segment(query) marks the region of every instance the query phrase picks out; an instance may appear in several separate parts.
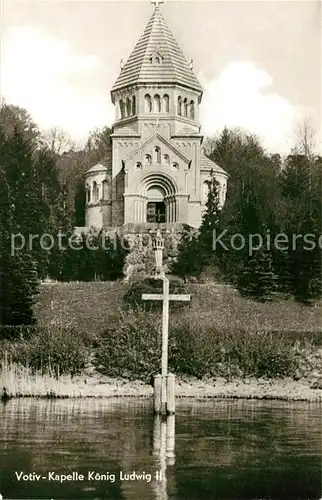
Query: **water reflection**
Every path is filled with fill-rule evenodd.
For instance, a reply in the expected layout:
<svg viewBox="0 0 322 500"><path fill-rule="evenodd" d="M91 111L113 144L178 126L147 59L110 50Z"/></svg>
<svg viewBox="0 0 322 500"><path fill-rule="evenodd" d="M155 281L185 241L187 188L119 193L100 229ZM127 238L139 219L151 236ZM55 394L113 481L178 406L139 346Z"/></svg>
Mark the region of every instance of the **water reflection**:
<svg viewBox="0 0 322 500"><path fill-rule="evenodd" d="M155 481L154 486L155 496L156 500L168 500L167 487L167 466L173 466L175 463L175 416L173 415L164 418L157 414L154 419L154 431L153 450L153 454L157 459L159 466L158 478L161 479Z"/></svg>
<svg viewBox="0 0 322 500"><path fill-rule="evenodd" d="M176 415L163 420L159 416L153 417L152 402L132 399L111 400L54 400L50 401L31 399L9 401L7 405L0 405L0 491L5 499L34 499L149 500L290 500L318 500L321 496L321 408L319 404L247 401L215 401L208 403L178 403ZM72 480L61 483L53 481L17 481L16 471L35 472L45 477L51 471L60 474L75 472L85 475L83 481ZM90 471L104 475L115 475L115 481L87 478ZM136 478L125 480L119 476L134 473ZM157 472L162 472L162 480L157 479Z"/></svg>

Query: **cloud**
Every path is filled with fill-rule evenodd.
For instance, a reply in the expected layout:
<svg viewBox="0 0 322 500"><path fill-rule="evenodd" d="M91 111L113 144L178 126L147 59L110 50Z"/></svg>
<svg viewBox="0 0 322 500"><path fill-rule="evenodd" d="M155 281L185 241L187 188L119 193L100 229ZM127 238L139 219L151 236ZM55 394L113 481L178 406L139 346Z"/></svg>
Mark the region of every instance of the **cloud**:
<svg viewBox="0 0 322 500"><path fill-rule="evenodd" d="M107 79L106 67L103 68L97 56L75 53L67 42L53 36L34 26L14 26L4 34L2 50L1 95L9 102L26 108L42 130L55 126L62 127L76 140L84 139L91 129L113 123L114 119L114 107L110 102L108 90L98 84ZM298 121L301 114L299 108L294 106L279 94L269 91L274 79L263 69L259 69L251 62L230 62L217 77L209 82L201 73L199 77L205 90L200 115L203 133L211 136L224 127L240 127L260 136L262 143L269 151L288 152L294 143L294 124Z"/></svg>
<svg viewBox="0 0 322 500"><path fill-rule="evenodd" d="M201 121L204 133L209 136L213 135L224 127L239 127L259 136L264 147L271 151L287 152L293 144L294 136L294 125L300 114L300 110L291 104L283 97L276 93L266 91L273 85L273 78L263 69L259 69L251 62L230 62L221 72L217 78L208 81L200 74L200 79L205 91L203 102L201 106Z"/></svg>
<svg viewBox="0 0 322 500"><path fill-rule="evenodd" d="M32 26L20 26L8 30L4 37L2 61L1 92L8 102L25 107L42 129L57 126L63 127L75 138L83 138L89 130L97 126L102 126L106 124L108 112L100 98L96 96L95 88L90 85L84 89L84 77L90 75L92 80L96 71L98 78L101 69L99 60L96 56L88 55L80 55L72 51L68 43L45 33Z"/></svg>

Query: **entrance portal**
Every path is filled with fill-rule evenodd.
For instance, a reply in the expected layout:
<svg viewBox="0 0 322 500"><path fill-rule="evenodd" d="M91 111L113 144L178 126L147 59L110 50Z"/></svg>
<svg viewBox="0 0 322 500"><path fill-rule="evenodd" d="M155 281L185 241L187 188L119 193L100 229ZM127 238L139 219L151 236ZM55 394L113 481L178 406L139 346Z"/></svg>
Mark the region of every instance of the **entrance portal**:
<svg viewBox="0 0 322 500"><path fill-rule="evenodd" d="M142 183L143 191L142 196L145 207L144 220L148 223L176 223L176 200L175 196L176 190L175 188L167 177L160 174L153 174L153 176L147 178L149 182Z"/></svg>
<svg viewBox="0 0 322 500"><path fill-rule="evenodd" d="M166 220L165 208L165 204L162 200L162 202L148 202L147 205L147 222L150 223L164 223Z"/></svg>

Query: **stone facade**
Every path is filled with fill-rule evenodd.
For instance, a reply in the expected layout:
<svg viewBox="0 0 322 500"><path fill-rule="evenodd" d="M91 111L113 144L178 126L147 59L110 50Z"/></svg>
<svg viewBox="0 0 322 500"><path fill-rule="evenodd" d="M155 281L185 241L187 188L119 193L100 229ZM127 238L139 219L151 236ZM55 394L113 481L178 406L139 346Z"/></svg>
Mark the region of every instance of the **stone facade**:
<svg viewBox="0 0 322 500"><path fill-rule="evenodd" d="M220 186L220 203L224 204L227 186L227 173L204 155L202 144L204 137L200 134L199 109L202 97L202 89L193 72L192 63L187 62L160 11L160 7L156 5L153 15L112 89L111 97L116 110L116 117L111 138L112 142L112 164L95 164L85 175L87 195L86 212L86 227L108 228L128 225L140 226L158 223L173 227L180 224L186 224L199 228L211 179L214 175Z"/></svg>

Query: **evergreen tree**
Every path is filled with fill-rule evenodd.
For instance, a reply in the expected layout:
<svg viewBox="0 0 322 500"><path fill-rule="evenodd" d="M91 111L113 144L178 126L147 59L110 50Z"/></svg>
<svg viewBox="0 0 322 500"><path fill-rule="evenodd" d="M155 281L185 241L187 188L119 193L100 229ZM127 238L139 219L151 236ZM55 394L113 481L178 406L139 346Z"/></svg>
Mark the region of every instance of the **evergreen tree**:
<svg viewBox="0 0 322 500"><path fill-rule="evenodd" d="M33 313L33 309L39 290L39 284L37 272L37 264L30 254L20 252L13 256L8 255L8 247L1 250L1 257L2 279L0 292L1 312L1 323L4 325L29 325L35 323L35 318Z"/></svg>
<svg viewBox="0 0 322 500"><path fill-rule="evenodd" d="M262 301L266 301L271 299L273 293L276 289L276 276L274 272L272 253L266 249L261 248L260 250L256 251L252 257L248 257L239 275L237 283L239 289L243 294Z"/></svg>
<svg viewBox="0 0 322 500"><path fill-rule="evenodd" d="M200 229L199 239L200 249L200 259L203 267L208 266L214 263L216 256L213 249L213 241L215 232L220 229L220 223L221 209L219 199L219 191L220 185L212 173L212 178L209 184L209 188L205 211L202 218L202 223Z"/></svg>
<svg viewBox="0 0 322 500"><path fill-rule="evenodd" d="M187 225L183 225L183 230L178 248L178 254L171 267L171 271L175 274L183 277L190 276L197 277L201 274L203 267L202 261L199 257L200 245L199 239L197 234L194 234L191 227Z"/></svg>
<svg viewBox="0 0 322 500"><path fill-rule="evenodd" d="M321 231L321 171L318 161L314 161L305 155L296 153L288 156L285 163L285 167L280 177L282 208L280 215L281 228L287 235L290 242L290 247L288 253L288 268L290 272L290 290L296 299L306 303L321 295L321 249L318 242ZM311 244L306 244L304 239L310 235ZM302 235L295 239L297 235Z"/></svg>
<svg viewBox="0 0 322 500"><path fill-rule="evenodd" d="M84 179L80 180L76 188L75 201L75 225L80 227L84 227L85 225L85 209L86 195L84 183Z"/></svg>
<svg viewBox="0 0 322 500"><path fill-rule="evenodd" d="M8 157L7 144L4 133L0 131L0 243L0 323L4 325L28 325L34 323L33 307L38 291L38 280L35 260L26 249L18 252L11 248L11 236L16 230L16 226L14 218L15 210L15 206L12 202L11 193L11 187L7 178L6 161Z"/></svg>
<svg viewBox="0 0 322 500"><path fill-rule="evenodd" d="M103 275L110 280L114 280L119 279L123 277L123 270L125 265L126 257L129 252L129 250L122 245L122 241L118 234L115 234L114 238L109 238L109 247L106 253L107 264L104 268L105 271Z"/></svg>
<svg viewBox="0 0 322 500"><path fill-rule="evenodd" d="M291 249L287 248L282 248L278 249L272 248L273 258L273 264L274 272L276 276L276 290L283 294L293 294L293 283L291 266L292 260L292 254Z"/></svg>
<svg viewBox="0 0 322 500"><path fill-rule="evenodd" d="M112 281L122 277L125 260L128 250L122 248L121 241L117 234L114 238L103 237L103 232L94 232L84 233L77 236L71 230L61 238L61 249L56 246L54 250L55 256L51 261L50 270L51 276L62 281L92 281L96 280L105 281Z"/></svg>
<svg viewBox="0 0 322 500"><path fill-rule="evenodd" d="M213 244L214 232L219 230L221 210L219 200L219 184L213 175L209 184L209 188L205 211L203 215L202 222L198 235L194 235L192 229L188 226L184 226L183 236L178 247L178 255L176 260L172 266L172 272L181 276L189 276L198 277L206 266L213 265L216 261L216 256L213 249Z"/></svg>
<svg viewBox="0 0 322 500"><path fill-rule="evenodd" d="M223 250L219 256L219 266L226 279L236 284L244 266L248 261L249 250L248 245L249 234L264 234L264 228L276 227L275 219L276 201L278 196L277 183L277 177L280 166L280 157L267 155L260 145L256 137L245 134L240 131L232 131L225 128L218 138L213 143L213 150L210 156L214 160L228 172L229 176L226 202L221 213L220 224L223 229L227 230L227 235L221 239L230 250ZM245 245L240 250L236 250L230 245L232 237L240 233L245 239Z"/></svg>

